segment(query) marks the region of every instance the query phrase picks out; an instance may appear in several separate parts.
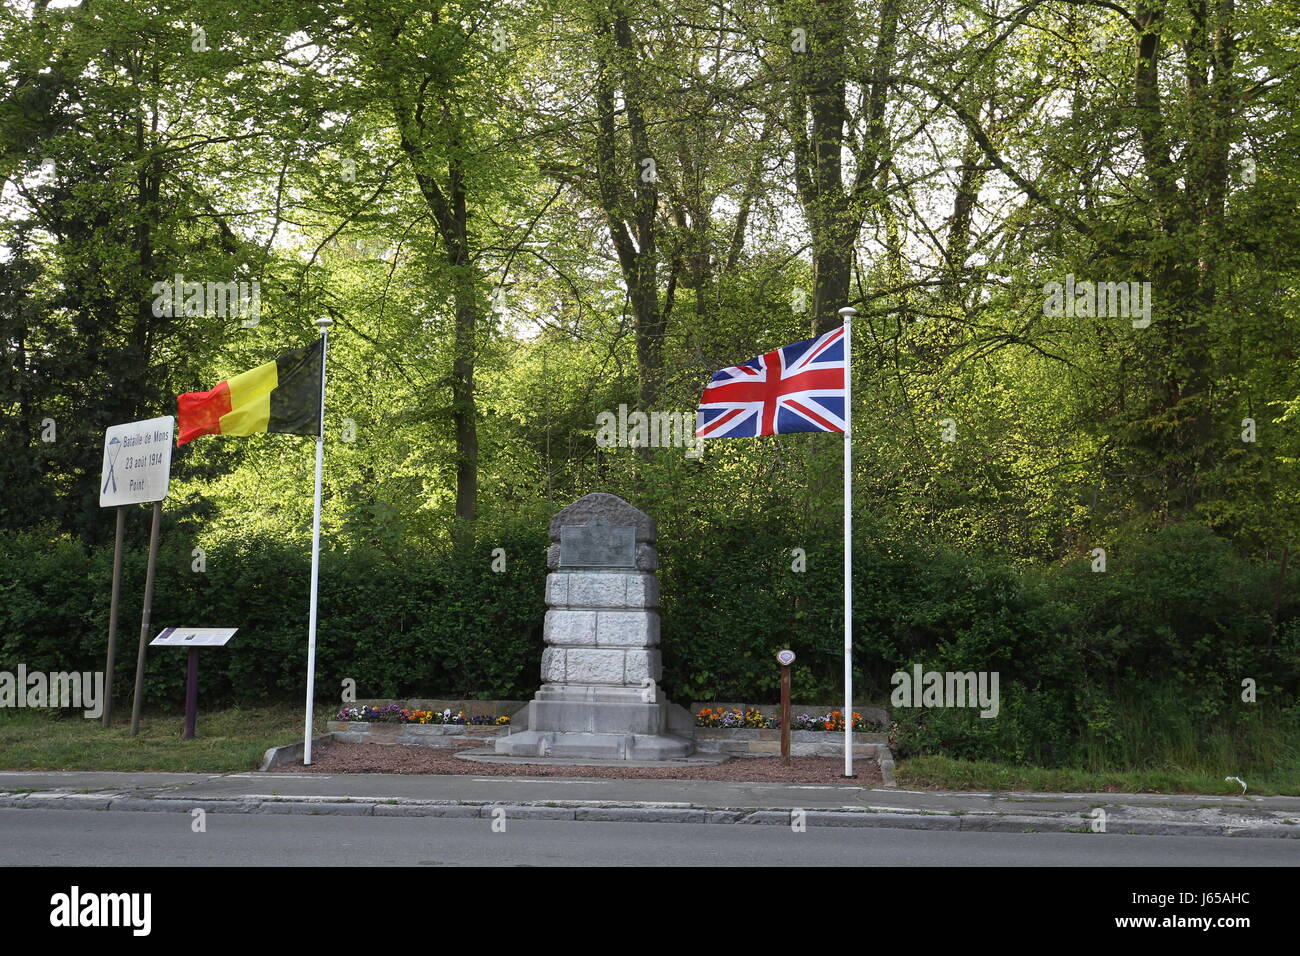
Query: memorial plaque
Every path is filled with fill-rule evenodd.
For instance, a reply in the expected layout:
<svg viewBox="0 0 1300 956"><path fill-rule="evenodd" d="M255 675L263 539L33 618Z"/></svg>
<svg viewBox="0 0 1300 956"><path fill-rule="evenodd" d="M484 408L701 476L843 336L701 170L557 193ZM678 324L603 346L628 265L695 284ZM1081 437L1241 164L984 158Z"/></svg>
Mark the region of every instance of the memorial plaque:
<svg viewBox="0 0 1300 956"><path fill-rule="evenodd" d="M635 528L597 523L584 526L563 526L560 530L560 567L602 568L634 568L636 564L636 553Z"/></svg>

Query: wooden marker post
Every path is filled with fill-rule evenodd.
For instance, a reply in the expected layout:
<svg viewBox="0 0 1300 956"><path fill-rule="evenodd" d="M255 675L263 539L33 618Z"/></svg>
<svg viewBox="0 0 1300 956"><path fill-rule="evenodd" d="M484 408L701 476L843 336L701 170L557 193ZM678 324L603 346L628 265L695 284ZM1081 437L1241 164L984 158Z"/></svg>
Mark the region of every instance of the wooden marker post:
<svg viewBox="0 0 1300 956"><path fill-rule="evenodd" d="M790 666L796 658L793 651L785 649L778 652L777 657L778 662L781 666L781 758L784 765L790 765L791 759L791 708L790 704L791 678Z"/></svg>
<svg viewBox="0 0 1300 956"><path fill-rule="evenodd" d="M116 521L115 544L111 588L108 636L104 688L105 686L102 726L106 728L110 726L112 718L112 700L113 678L115 670L117 622L122 569L122 551L123 547L126 506L116 506Z"/></svg>
<svg viewBox="0 0 1300 956"><path fill-rule="evenodd" d="M142 619L138 649L130 733L133 738L138 734L142 710L143 692L146 650L151 618L156 564L158 550L161 519L161 500L153 502L153 511L142 614Z"/></svg>
<svg viewBox="0 0 1300 956"><path fill-rule="evenodd" d="M113 573L111 589L105 681L105 699L102 718L104 727L109 727L112 717L112 693L116 656L117 619L122 567L122 552L126 506L151 502L153 506L149 550L130 734L134 737L139 731L146 642L148 637L161 518L161 502L166 498L169 485L174 420L170 415L158 418L113 425L105 431L99 502L101 507L114 507L117 511Z"/></svg>
<svg viewBox="0 0 1300 956"><path fill-rule="evenodd" d="M197 647L191 647L188 652L186 696L185 727L181 740L192 740L195 734L197 715L197 694L198 664L199 660Z"/></svg>

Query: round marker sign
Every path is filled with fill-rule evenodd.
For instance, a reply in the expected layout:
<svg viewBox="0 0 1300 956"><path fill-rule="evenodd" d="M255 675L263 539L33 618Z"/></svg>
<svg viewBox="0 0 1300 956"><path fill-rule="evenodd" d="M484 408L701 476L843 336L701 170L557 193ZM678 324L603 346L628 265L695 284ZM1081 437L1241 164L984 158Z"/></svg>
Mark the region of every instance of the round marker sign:
<svg viewBox="0 0 1300 956"><path fill-rule="evenodd" d="M784 666L788 666L794 662L796 656L795 656L794 652L788 649L785 649L778 652L776 656L779 663Z"/></svg>

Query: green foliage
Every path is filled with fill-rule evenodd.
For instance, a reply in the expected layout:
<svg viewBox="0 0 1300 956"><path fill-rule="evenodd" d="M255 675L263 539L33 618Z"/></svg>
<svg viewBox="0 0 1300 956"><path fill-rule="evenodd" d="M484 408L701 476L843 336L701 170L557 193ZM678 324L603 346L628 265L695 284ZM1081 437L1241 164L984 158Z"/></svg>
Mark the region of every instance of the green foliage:
<svg viewBox="0 0 1300 956"><path fill-rule="evenodd" d="M442 695L450 697L517 698L532 695L540 657L544 542L537 534L505 529L493 542L507 553L506 571L493 572L490 546L463 553L409 550L394 559L372 550L325 549L322 555L317 689L322 700L335 699L345 678L355 679L360 696ZM159 554L153 616L155 633L167 626L237 626L240 632L227 647L203 652L199 691L206 702L293 699L305 686L310 542L261 537L218 544L206 552L207 571L193 572L190 543L164 532ZM34 533L0 536L0 669L13 671L21 661L30 670L103 670L112 546L88 548L70 539ZM133 683L145 564L143 549L134 549L126 556L114 684L116 701L129 700ZM151 706L175 706L184 700L184 654L159 647L148 652L146 668L146 702Z"/></svg>
<svg viewBox="0 0 1300 956"><path fill-rule="evenodd" d="M311 339L313 318L331 315L319 666L322 693L351 676L363 693L528 696L538 680L545 521L586 491L620 493L660 521L666 691L678 700L774 698L776 648L796 649L795 696L837 700L842 682L838 448L828 435L712 443L701 462L670 449L597 448L594 418L623 404L689 413L711 372L808 335L818 288L855 305L855 687L883 702L899 667L999 671L1005 707L997 721L937 710L900 715L903 749L1046 763L1139 761L1195 747L1227 757L1250 749L1240 681L1257 680L1262 710L1295 718L1300 630L1292 572L1300 510L1300 365L1294 345L1300 313L1300 135L1294 31L1278 30L1270 4L1153 8L1136 21L1099 7L1047 0L1006 21L979 4L708 3L576 1L102 0L0 6L0 172L0 660L46 669L95 667L102 658L112 521L95 500L104 426L173 412L177 393L205 389ZM293 697L303 685L311 467L309 442L290 436L200 440L175 452L154 620L241 627L234 646L204 659L205 697ZM253 328L217 315L153 315L151 286L178 273L194 280L259 279L262 315ZM1044 284L1070 273L1083 281L1152 282L1152 317L1045 315ZM147 518L131 512L117 682L119 700L131 681ZM149 659L151 703L178 701L183 662L161 651ZM190 571L192 548L207 549L207 572ZM1107 572L1091 571L1092 549L1107 550ZM508 571L489 570L495 547L506 549ZM477 528L455 520L475 502Z"/></svg>
<svg viewBox="0 0 1300 956"><path fill-rule="evenodd" d="M1300 678L1300 617L1294 588L1280 602L1280 628L1272 627L1269 571L1250 564L1203 527L1177 526L1114 549L1102 574L1077 561L1046 569L1019 569L997 557L860 538L856 549L855 683L864 699L889 700L895 671L998 671L1001 709L998 719L982 719L973 709L896 709L898 751L1045 766L1138 767L1159 755L1199 752L1247 762L1286 757L1272 744L1256 749L1251 731L1271 713L1293 721ZM433 547L388 553L381 545L326 549L322 558L317 692L324 701L349 677L362 697L444 696L524 699L536 687L542 641L545 525L532 516L483 531L473 548ZM759 522L698 525L689 537L662 531L664 688L678 701L776 699L778 688L773 652L787 646L797 651L793 693L800 699L837 699L841 664L840 550L832 540L806 548L807 571L793 571L788 539ZM265 535L211 543L204 574L191 571L190 543L176 528L163 532L154 614L156 625L240 626L229 648L205 652L200 680L205 701L293 699L304 684L309 549L306 540ZM0 535L0 669L94 670L102 667L111 547L88 548L67 537L37 532ZM138 547L127 554L115 690L121 702L131 686L144 554ZM147 658L148 703L176 705L183 695L184 657L160 648ZM1259 703L1241 702L1242 679L1257 683ZM496 547L505 552L505 572L491 570Z"/></svg>
<svg viewBox="0 0 1300 956"><path fill-rule="evenodd" d="M1005 567L988 569L968 595L931 607L947 634L916 648L912 661L940 671L998 670L1003 708L997 719L985 719L968 710L907 708L896 712L900 752L1059 766L1077 762L1096 767L1137 767L1156 757L1211 749L1220 755L1250 755L1249 729L1270 714L1291 727L1297 715L1293 702L1300 683L1300 659L1292 636L1298 619L1295 587L1277 596L1274 570L1245 561L1229 544L1202 526L1182 525L1132 539L1108 552L1106 572L1093 572L1089 561L1077 561L1015 575ZM1243 702L1243 680L1256 682L1257 703ZM973 616L962 618L969 602L977 602Z"/></svg>

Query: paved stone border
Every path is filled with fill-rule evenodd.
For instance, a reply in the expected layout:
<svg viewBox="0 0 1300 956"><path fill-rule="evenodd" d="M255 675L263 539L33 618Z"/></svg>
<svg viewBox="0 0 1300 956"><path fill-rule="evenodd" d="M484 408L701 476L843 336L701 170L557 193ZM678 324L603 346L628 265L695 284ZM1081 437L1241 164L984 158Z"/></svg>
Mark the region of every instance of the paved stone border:
<svg viewBox="0 0 1300 956"><path fill-rule="evenodd" d="M489 744L496 738L509 733L509 725L429 724L405 724L388 722L332 721L327 722L326 740L332 739L339 742L448 748L464 743Z"/></svg>
<svg viewBox="0 0 1300 956"><path fill-rule="evenodd" d="M780 704L706 701L692 701L689 707L692 718L703 708L746 711L752 709L760 712L767 716L780 716ZM866 720L880 724L887 729L892 721L892 715L887 707L865 704L855 704L853 710L863 716ZM791 713L796 716L800 714L822 715L843 710L843 700L832 704L811 704L791 703Z"/></svg>
<svg viewBox="0 0 1300 956"><path fill-rule="evenodd" d="M454 713L463 711L468 717L485 716L496 718L502 716L512 717L527 705L528 701L501 699L479 699L387 698L363 698L354 702L341 704L339 709L368 706L378 709L394 704L410 710L428 710L440 712L450 710Z"/></svg>
<svg viewBox="0 0 1300 956"><path fill-rule="evenodd" d="M559 801L543 803L467 803L397 799L252 795L235 799L187 799L175 797L141 797L114 792L76 793L59 792L0 793L0 808L94 810L114 812L189 812L198 808L210 813L242 813L495 819L500 810L507 820L563 820L601 822L722 824L791 826L795 810L702 807L689 804L615 804L598 801ZM809 827L893 828L974 832L1036 833L1040 832L1092 834L1092 818L1084 814L1024 814L928 812L847 808L839 810L803 810L803 822ZM1300 839L1300 825L1265 823L1251 827L1217 824L1124 819L1112 815L1106 833L1127 835L1192 836Z"/></svg>
<svg viewBox="0 0 1300 956"><path fill-rule="evenodd" d="M715 728L693 727L696 752L724 753L743 756L771 756L780 754L781 731L752 728ZM797 730L791 732L791 756L842 757L844 750L842 732ZM876 758L888 749L888 734L855 732L853 742L853 756Z"/></svg>
<svg viewBox="0 0 1300 956"><path fill-rule="evenodd" d="M432 725L328 721L329 732L313 738L313 747L323 747L332 741L446 748L468 743L480 744L510 732L509 725ZM717 754L743 758L779 755L779 732L750 729L719 730L712 728L695 728L696 756L706 757ZM854 758L874 759L880 767L883 788L896 788L895 763L885 734L860 734L864 741L854 745ZM792 756L843 756L842 735L826 732L792 731ZM263 773L285 765L301 763L304 745L297 743L268 749L258 770ZM560 763L562 758L532 760L515 758L484 762L522 763ZM628 761L627 766L659 766L660 762ZM690 757L662 763L667 764L691 765Z"/></svg>

